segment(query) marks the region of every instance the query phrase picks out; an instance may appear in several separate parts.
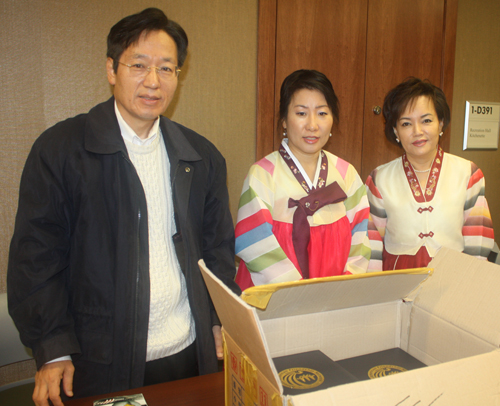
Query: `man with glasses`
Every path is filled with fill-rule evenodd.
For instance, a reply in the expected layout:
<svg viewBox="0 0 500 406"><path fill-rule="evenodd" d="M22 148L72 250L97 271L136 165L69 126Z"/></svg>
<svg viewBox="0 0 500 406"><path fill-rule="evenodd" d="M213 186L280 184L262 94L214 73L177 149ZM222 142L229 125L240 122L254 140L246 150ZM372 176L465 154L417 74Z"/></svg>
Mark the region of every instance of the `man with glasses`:
<svg viewBox="0 0 500 406"><path fill-rule="evenodd" d="M197 266L198 259L203 258L210 269L238 294L234 279L234 231L228 204L225 160L209 141L192 131L161 116L174 96L180 70L186 58L188 41L184 30L159 10L151 8L120 20L108 34L107 77L113 88L113 97L83 114L59 123L42 134L35 143L27 160L21 182L18 212L10 252L8 274L9 310L19 330L23 343L32 349L38 367L33 398L37 406L48 406L49 399L57 406L68 396L80 397L122 390L217 371L217 359L223 356L219 321Z"/></svg>

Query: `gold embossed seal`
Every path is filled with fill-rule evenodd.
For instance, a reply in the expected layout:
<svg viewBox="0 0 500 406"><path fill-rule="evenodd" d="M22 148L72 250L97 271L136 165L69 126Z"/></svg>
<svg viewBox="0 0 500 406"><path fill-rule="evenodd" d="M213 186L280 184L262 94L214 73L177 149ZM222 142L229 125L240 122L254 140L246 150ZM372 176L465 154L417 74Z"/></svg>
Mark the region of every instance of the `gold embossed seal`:
<svg viewBox="0 0 500 406"><path fill-rule="evenodd" d="M307 389L314 388L320 385L324 382L324 376L318 371L312 369L306 368L301 368L297 367L283 370L279 374L282 384L286 387L294 389Z"/></svg>
<svg viewBox="0 0 500 406"><path fill-rule="evenodd" d="M386 376L399 373L401 372L408 371L404 368L399 366L391 365L380 365L372 368L368 371L368 375L370 379L372 379Z"/></svg>

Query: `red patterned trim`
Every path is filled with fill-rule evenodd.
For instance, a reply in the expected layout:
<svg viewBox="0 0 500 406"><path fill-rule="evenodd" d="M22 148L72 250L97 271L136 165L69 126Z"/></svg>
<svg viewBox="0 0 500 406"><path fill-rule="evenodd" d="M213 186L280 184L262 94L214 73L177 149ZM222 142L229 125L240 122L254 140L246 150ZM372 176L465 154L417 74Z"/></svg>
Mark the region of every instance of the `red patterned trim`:
<svg viewBox="0 0 500 406"><path fill-rule="evenodd" d="M425 190L425 196L422 191L416 174L410 162L405 153L402 157L403 167L411 190L415 200L419 203L430 202L434 197L441 170L444 153L441 147L438 144L437 152L431 167Z"/></svg>
<svg viewBox="0 0 500 406"><path fill-rule="evenodd" d="M279 151L281 156L292 172L299 183L308 195L311 191L307 183L299 169L296 166L293 160L283 146L280 146ZM321 166L317 184L313 189L319 189L324 187L326 182L328 171L328 160L323 150L320 151L321 157Z"/></svg>

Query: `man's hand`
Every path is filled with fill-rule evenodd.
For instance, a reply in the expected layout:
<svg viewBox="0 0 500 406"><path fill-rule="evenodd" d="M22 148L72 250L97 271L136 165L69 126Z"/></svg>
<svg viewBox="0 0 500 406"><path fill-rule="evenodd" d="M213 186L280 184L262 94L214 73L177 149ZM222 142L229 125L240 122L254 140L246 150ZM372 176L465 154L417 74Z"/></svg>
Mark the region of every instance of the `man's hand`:
<svg viewBox="0 0 500 406"><path fill-rule="evenodd" d="M54 406L64 406L60 396L60 384L62 379L64 393L69 397L73 396L73 383L74 367L72 361L61 361L45 364L37 372L35 376L35 387L32 398L36 406L49 406L48 398L50 399Z"/></svg>
<svg viewBox="0 0 500 406"><path fill-rule="evenodd" d="M216 325L212 327L215 343L215 348L218 360L222 360L224 357L222 339L221 326Z"/></svg>

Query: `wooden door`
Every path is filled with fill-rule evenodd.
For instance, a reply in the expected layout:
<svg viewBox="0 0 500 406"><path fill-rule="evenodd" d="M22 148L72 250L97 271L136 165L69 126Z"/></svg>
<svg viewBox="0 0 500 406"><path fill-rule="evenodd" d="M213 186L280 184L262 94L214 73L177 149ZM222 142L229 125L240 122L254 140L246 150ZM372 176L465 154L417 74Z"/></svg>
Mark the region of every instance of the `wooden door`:
<svg viewBox="0 0 500 406"><path fill-rule="evenodd" d="M339 128L333 131L333 135L325 148L360 168L361 164L364 98L364 87L367 17L367 0L316 0L312 1L294 0L283 0L269 1L263 0L259 6L259 41L258 94L257 159L278 148L282 138L281 131L276 131L280 88L284 78L297 69L315 69L325 74L330 80L339 99L340 109Z"/></svg>
<svg viewBox="0 0 500 406"><path fill-rule="evenodd" d="M288 0L260 0L259 9L258 109L257 114L257 160L276 149L281 141L281 132L276 131L279 90L283 79L296 69L315 69L327 74L340 100L340 124L326 149L353 164L364 180L372 169L400 155L401 151L386 140L383 133L383 119L372 112L374 106L380 105L387 91L402 80L411 75L426 78L443 87L450 103L452 90L457 0L416 0L412 1L390 0L310 0L306 1Z"/></svg>
<svg viewBox="0 0 500 406"><path fill-rule="evenodd" d="M386 139L384 135L384 123L382 114L378 115L374 113L374 106L382 107L384 97L388 91L409 76L430 80L434 84L444 89L451 108L452 94L453 72L445 68L450 58L453 59L451 67L453 69L454 59L454 40L452 51L446 48L446 36L456 31L456 14L454 24L449 21L451 11L444 0L422 0L412 1L390 0L370 0L368 8L368 25L366 63L363 143L361 175L364 180L372 170L382 164L390 161L401 155L403 150ZM449 150L449 135L443 142L444 149Z"/></svg>
<svg viewBox="0 0 500 406"><path fill-rule="evenodd" d="M293 0L278 0L276 48L275 110L279 105L279 95L281 84L287 75L298 69L315 69L325 74L330 80L339 99L340 111L339 128L333 131L333 135L324 148L359 167L361 162L363 122L362 124L363 107L364 81L354 79L364 77L365 71L367 0L317 0L313 1ZM282 135L275 130L274 150L280 144Z"/></svg>

